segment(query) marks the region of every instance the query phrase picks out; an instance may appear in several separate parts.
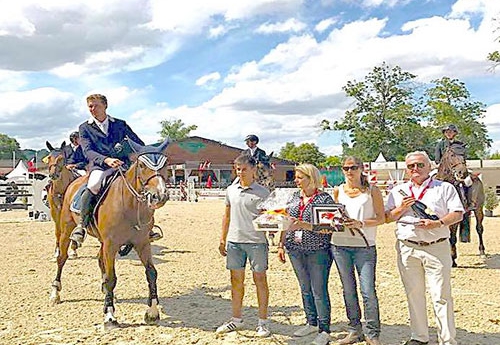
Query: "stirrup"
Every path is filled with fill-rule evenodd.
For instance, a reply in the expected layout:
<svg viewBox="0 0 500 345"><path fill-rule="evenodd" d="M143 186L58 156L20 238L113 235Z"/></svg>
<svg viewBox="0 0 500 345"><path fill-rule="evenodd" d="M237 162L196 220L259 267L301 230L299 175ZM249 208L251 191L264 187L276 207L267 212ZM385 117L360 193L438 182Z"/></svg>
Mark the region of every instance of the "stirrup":
<svg viewBox="0 0 500 345"><path fill-rule="evenodd" d="M86 230L80 225L78 225L73 231L71 235L70 236L70 240L74 241L77 245L77 247L81 247L86 237Z"/></svg>
<svg viewBox="0 0 500 345"><path fill-rule="evenodd" d="M150 230L149 235L150 242L153 242L161 239L162 237L163 239L163 232L161 228L157 225L153 225L153 228ZM155 228L158 229L158 232L155 232L154 230Z"/></svg>

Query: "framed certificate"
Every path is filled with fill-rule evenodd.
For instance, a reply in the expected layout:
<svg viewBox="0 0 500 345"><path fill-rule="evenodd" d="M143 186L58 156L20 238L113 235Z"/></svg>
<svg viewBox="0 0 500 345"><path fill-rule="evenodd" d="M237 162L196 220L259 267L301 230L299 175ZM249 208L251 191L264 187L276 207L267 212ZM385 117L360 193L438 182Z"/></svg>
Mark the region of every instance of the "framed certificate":
<svg viewBox="0 0 500 345"><path fill-rule="evenodd" d="M312 206L312 215L313 231L317 231L326 230L332 232L343 232L346 230L342 224L342 220L345 214L345 205L336 203L334 204L320 204Z"/></svg>

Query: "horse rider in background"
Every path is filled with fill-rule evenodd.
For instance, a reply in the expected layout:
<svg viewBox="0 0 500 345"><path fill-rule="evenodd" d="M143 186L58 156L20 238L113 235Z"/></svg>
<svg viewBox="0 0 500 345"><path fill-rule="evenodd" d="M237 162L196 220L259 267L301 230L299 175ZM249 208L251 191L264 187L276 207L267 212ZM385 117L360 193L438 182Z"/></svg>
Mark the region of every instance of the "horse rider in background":
<svg viewBox="0 0 500 345"><path fill-rule="evenodd" d="M456 139L456 137L459 133L457 126L453 124L450 124L442 128L442 132L445 137L437 143L435 150L435 163L439 165L445 153L448 149L452 151L455 155L462 157L465 163L466 157L466 144L461 141ZM460 185L463 189L463 196L465 197L467 205L463 205L467 210L474 206L475 203L471 200L471 196L469 192L469 188L473 183L472 177L473 178L478 176L473 176L472 171L468 171L470 176L465 179Z"/></svg>
<svg viewBox="0 0 500 345"><path fill-rule="evenodd" d="M448 148L452 150L457 156L462 156L465 161L466 157L466 144L456 139L459 132L457 126L453 124L450 124L441 129L444 136L444 138L437 143L435 150L435 163L439 165L444 154Z"/></svg>
<svg viewBox="0 0 500 345"><path fill-rule="evenodd" d="M267 155L265 151L257 146L259 142L259 138L255 135L251 134L246 136L244 140L246 144L248 147L248 149L244 150L243 153L249 155L254 158L257 162L261 162L266 160L267 159Z"/></svg>
<svg viewBox="0 0 500 345"><path fill-rule="evenodd" d="M80 144L80 138L79 133L80 132L76 131L70 134L70 145L65 146L63 150L66 164L66 168L75 172L80 176L86 175L86 168L88 161L84 153Z"/></svg>
<svg viewBox="0 0 500 345"><path fill-rule="evenodd" d="M87 97L87 106L91 114L90 118L79 126L79 131L82 149L89 162L88 167L89 173L88 184L81 197L81 222L73 231L70 238L81 246L85 237L86 230L91 223L93 211L97 197L101 190L104 177L107 170L130 166L130 161L128 157L116 151L116 145L121 143L126 137L140 145L144 145L144 143L132 130L124 120L119 119L109 116L106 112L108 104L106 96L99 94L94 94ZM162 237L160 234L150 231L150 240L156 240Z"/></svg>

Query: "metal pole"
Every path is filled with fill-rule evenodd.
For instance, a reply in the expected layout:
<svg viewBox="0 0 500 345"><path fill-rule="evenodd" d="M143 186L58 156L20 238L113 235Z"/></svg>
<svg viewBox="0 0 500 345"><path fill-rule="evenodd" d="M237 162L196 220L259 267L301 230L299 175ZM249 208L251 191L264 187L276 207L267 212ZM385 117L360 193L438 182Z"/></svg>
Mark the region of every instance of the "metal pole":
<svg viewBox="0 0 500 345"><path fill-rule="evenodd" d="M14 169L15 167L15 159L16 161L15 151L13 151L13 160L12 165Z"/></svg>

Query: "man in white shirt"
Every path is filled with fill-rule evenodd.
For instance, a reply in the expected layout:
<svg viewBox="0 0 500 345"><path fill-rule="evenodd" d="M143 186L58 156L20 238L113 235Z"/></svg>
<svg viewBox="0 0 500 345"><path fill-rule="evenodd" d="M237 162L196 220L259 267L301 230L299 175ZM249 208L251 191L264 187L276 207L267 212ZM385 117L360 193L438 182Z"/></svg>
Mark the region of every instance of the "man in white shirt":
<svg viewBox="0 0 500 345"><path fill-rule="evenodd" d="M453 302L451 294L451 270L452 264L449 240L450 233L448 226L461 220L464 209L455 187L449 183L431 179L429 175L431 168L431 162L426 152L417 151L407 154L405 161L411 181L395 186L391 191L386 206L386 214L387 222L396 221L397 253L398 267L407 296L410 318L411 338L404 345L428 345L429 339L428 321L426 306L426 279L428 285L437 322L439 345L457 345L454 319ZM412 209L417 201L423 203L427 206L425 212L432 216L424 219L420 218ZM403 196L402 192L408 196Z"/></svg>

